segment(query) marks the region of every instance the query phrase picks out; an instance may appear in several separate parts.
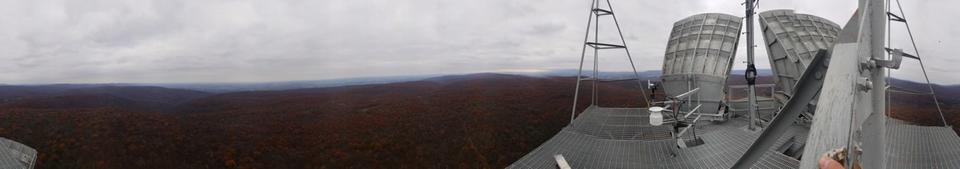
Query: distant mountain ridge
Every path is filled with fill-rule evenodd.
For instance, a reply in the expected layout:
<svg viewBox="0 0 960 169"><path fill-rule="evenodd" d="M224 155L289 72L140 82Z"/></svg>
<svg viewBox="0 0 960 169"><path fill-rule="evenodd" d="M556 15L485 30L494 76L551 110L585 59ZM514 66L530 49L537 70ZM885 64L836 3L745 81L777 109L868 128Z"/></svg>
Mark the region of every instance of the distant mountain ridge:
<svg viewBox="0 0 960 169"><path fill-rule="evenodd" d="M140 84L141 85L156 86L194 90L215 93L222 93L244 91L258 91L281 90L330 87L357 85L394 83L399 82L415 81L438 76L437 75L412 75L408 76L395 76L373 77L344 78L340 79L316 80L288 81L266 82L236 83L164 83Z"/></svg>
<svg viewBox="0 0 960 169"><path fill-rule="evenodd" d="M61 109L68 108L114 107L127 108L139 110L146 110L167 111L176 105L198 98L210 95L210 93L190 90L147 86L117 86L95 85L42 85L38 86L0 86L0 107L53 108L57 108Z"/></svg>

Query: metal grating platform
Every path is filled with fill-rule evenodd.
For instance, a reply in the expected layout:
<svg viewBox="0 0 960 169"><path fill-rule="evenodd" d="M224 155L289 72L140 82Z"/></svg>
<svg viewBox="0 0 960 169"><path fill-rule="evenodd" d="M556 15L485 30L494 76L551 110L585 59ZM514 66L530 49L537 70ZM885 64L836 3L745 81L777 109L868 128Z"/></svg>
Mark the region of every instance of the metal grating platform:
<svg viewBox="0 0 960 169"><path fill-rule="evenodd" d="M573 168L729 168L754 140L760 134L744 130L747 121L738 117L724 122L713 122L705 121L698 123L702 128L697 128L697 133L707 144L683 149L676 148L676 140L670 138L669 132L671 128L663 126L650 126L645 124L647 111L643 108L612 108L590 107L576 119L572 125L565 128L552 138L517 161L507 168L556 168L556 163L553 156L561 153ZM799 161L771 149L760 162L755 165L756 168L797 168ZM802 126L796 126L781 138L777 145L787 144L791 137L800 137L791 140L803 140L806 129ZM666 135L649 134L666 132ZM629 120L611 120L620 118Z"/></svg>
<svg viewBox="0 0 960 169"><path fill-rule="evenodd" d="M863 164L865 168L960 168L960 147L960 137L950 127L938 126L921 126L910 124L906 122L890 118L883 115L875 114L867 119L868 124L864 131L865 138L874 141L870 142L865 142L865 147L876 147L883 150L879 154L877 150L864 149L865 156ZM874 124L880 124L881 128L870 128Z"/></svg>
<svg viewBox="0 0 960 169"><path fill-rule="evenodd" d="M605 113L601 114L597 113L583 114L578 118L583 118L583 120L574 120L571 130L576 131L582 134L590 135L602 139L633 140L653 140L670 139L672 128L667 126L650 126L648 123L649 119L646 113L637 112L637 109L621 108L602 108ZM592 110L597 107L592 107L587 110Z"/></svg>
<svg viewBox="0 0 960 169"><path fill-rule="evenodd" d="M0 168L5 169L30 169L34 166L37 155L37 151L32 148L26 146L15 141L0 137Z"/></svg>

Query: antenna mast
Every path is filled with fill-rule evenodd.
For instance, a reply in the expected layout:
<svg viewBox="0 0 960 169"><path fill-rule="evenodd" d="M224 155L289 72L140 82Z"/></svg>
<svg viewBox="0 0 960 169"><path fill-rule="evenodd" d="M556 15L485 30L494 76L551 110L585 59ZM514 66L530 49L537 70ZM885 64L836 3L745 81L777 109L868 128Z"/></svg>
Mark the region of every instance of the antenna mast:
<svg viewBox="0 0 960 169"><path fill-rule="evenodd" d="M746 25L747 61L747 68L745 72L745 78L747 82L748 86L748 113L750 117L750 121L748 125L750 130L755 130L758 128L756 124L758 116L757 109L757 101L755 88L755 84L757 73L754 63L754 42L753 19L755 4L754 6L755 0L746 0L745 4L746 12Z"/></svg>
<svg viewBox="0 0 960 169"><path fill-rule="evenodd" d="M644 85L633 61L624 38L612 6L609 0L593 0L590 7L588 21L582 49L580 62L577 75L577 83L574 96L574 101L571 113L571 125L576 116L580 88L583 81L588 81L592 82L591 101L590 107L598 106L598 96L599 84L602 82L612 82L624 80L635 80L641 91L641 97L646 105L650 105L650 101L643 90ZM634 75L634 79L621 79L605 81L600 80L599 59L600 50L611 50L622 49L625 53L630 64ZM601 42L599 37L600 19L608 16L613 22L620 40L619 44ZM585 58L587 58L587 48L592 48L593 52L593 62L592 75L587 77L583 77L583 67ZM591 33L593 38L592 42L590 41ZM606 1L606 5L601 4Z"/></svg>

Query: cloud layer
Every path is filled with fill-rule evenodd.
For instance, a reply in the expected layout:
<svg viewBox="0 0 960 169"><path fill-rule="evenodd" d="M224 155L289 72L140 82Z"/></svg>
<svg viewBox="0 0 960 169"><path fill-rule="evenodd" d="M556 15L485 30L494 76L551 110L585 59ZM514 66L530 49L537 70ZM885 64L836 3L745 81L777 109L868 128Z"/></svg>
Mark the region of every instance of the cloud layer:
<svg viewBox="0 0 960 169"><path fill-rule="evenodd" d="M277 1L245 0L0 0L0 83L219 82L307 80L368 76L514 71L532 71L576 68L581 50L589 0L494 0L472 1L427 0ZM640 70L659 70L672 22L697 13L716 12L743 15L741 1L725 0L639 1L614 1L614 8L635 61ZM933 79L940 83L960 83L960 79L949 75L960 70L952 64L960 63L960 59L952 56L960 45L960 23L948 21L960 16L948 7L959 6L958 2L943 1L914 1L903 4ZM832 0L760 2L761 10L791 8L799 12L822 16L843 25L855 9L856 1L837 2ZM623 53L601 53L601 70L630 70ZM895 72L893 76L922 81L916 62L907 61L903 70ZM905 32L895 24L893 46L909 49ZM603 25L601 40L619 40L611 26ZM757 49L759 67L768 67L765 50L761 47ZM745 57L738 57L735 69L743 69ZM756 44L763 44L758 35Z"/></svg>

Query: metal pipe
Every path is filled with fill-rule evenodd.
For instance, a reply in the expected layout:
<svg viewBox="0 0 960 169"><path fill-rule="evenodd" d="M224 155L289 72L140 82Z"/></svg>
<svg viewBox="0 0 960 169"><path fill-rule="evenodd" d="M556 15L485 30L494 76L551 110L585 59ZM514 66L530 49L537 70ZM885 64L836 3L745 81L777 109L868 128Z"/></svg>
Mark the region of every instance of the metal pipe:
<svg viewBox="0 0 960 169"><path fill-rule="evenodd" d="M703 105L698 104L695 108L691 109L684 117L683 119L685 119L689 117L690 115L694 114L694 112L698 111L701 107Z"/></svg>
<svg viewBox="0 0 960 169"><path fill-rule="evenodd" d="M937 96L926 72L922 59L920 59L920 54L913 35L909 25L907 21L904 21L904 24L906 28L916 55L922 71L929 90L931 94L937 109L940 114L942 122L943 122L944 126L950 126L946 121L944 116L939 102ZM899 9L901 14L899 16L906 20L906 16L902 9L902 5L900 4L899 0L896 0Z"/></svg>
<svg viewBox="0 0 960 169"><path fill-rule="evenodd" d="M695 93L697 93L700 89L701 88L696 88L694 89L689 91L678 95L675 97L674 98L678 99L682 99L690 96Z"/></svg>
<svg viewBox="0 0 960 169"><path fill-rule="evenodd" d="M755 122L758 117L757 108L755 85L755 80L757 75L756 70L754 63L754 35L753 28L754 0L746 0L746 21L747 59L747 69L745 73L745 78L748 84L748 98L749 102L748 109L748 113L750 117L749 129L752 130L756 129Z"/></svg>
<svg viewBox="0 0 960 169"><path fill-rule="evenodd" d="M595 3L592 2L588 15L588 22L586 27L587 27L584 39L584 42L581 54L581 58L578 70L576 86L575 91L574 100L572 108L570 124L574 121L576 112L577 110L577 104L581 83L581 78L586 49L587 47L586 42L588 41L590 29L590 24L593 20L594 16L591 10L595 7Z"/></svg>
<svg viewBox="0 0 960 169"><path fill-rule="evenodd" d="M697 116L690 124L688 127L684 128L684 130L683 130L677 134L677 136L678 138L683 136L684 133L689 129L695 127L696 123L702 116Z"/></svg>
<svg viewBox="0 0 960 169"><path fill-rule="evenodd" d="M720 117L724 116L724 114L713 114L697 113L692 113L699 116L705 116Z"/></svg>
<svg viewBox="0 0 960 169"><path fill-rule="evenodd" d="M598 56L599 52L599 48L594 47L594 59L593 76L592 95L592 99L591 105L596 106L598 103L598 87L599 75L598 66L599 58ZM594 43L599 43L598 36L599 38L599 18L598 14L593 16L596 17L596 21L594 23ZM600 5L600 0L594 0L595 2L594 8L598 8Z"/></svg>
<svg viewBox="0 0 960 169"><path fill-rule="evenodd" d="M632 69L637 80L638 84L642 84L642 82L633 60L628 48L625 48L625 51L630 63ZM625 39L622 34L622 31L616 17L616 15L611 15L617 28L621 42L623 46L627 46ZM645 91L643 91L642 86L640 90L640 91L642 95L641 95L644 100L644 103L648 105L645 106L651 106L651 100L646 97ZM607 0L608 8L612 14L614 11L612 5L609 0ZM653 94L653 91L651 91L651 94Z"/></svg>

